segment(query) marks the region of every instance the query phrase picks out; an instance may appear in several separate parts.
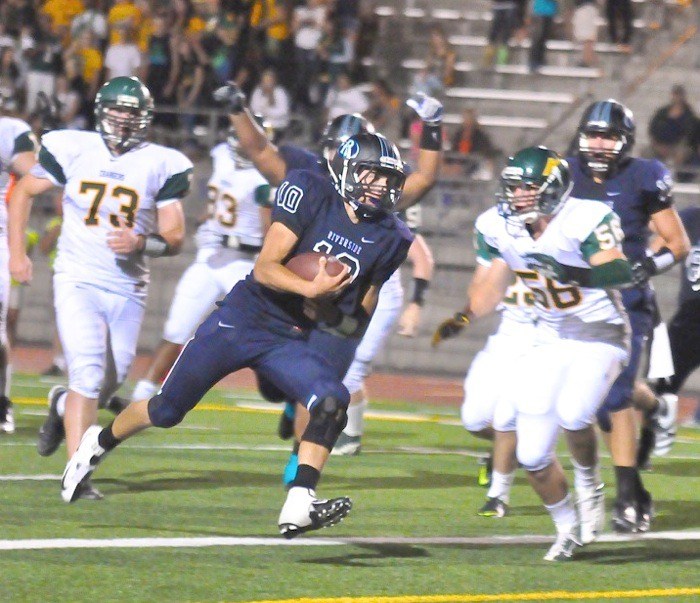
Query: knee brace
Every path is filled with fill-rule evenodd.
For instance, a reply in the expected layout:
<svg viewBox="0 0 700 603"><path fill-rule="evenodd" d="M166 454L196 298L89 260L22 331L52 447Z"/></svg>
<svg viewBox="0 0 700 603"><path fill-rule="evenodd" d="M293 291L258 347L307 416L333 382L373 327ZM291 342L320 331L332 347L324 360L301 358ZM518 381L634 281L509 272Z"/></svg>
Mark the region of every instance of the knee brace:
<svg viewBox="0 0 700 603"><path fill-rule="evenodd" d="M177 425L183 420L186 413L181 411L176 405L171 403L162 396L162 394L157 394L150 399L147 406L150 421L154 426L164 428L169 428Z"/></svg>
<svg viewBox="0 0 700 603"><path fill-rule="evenodd" d="M302 440L317 444L326 448L331 451L337 439L347 424L347 405L334 396L329 396L319 401L310 409L310 418L309 423L303 435Z"/></svg>

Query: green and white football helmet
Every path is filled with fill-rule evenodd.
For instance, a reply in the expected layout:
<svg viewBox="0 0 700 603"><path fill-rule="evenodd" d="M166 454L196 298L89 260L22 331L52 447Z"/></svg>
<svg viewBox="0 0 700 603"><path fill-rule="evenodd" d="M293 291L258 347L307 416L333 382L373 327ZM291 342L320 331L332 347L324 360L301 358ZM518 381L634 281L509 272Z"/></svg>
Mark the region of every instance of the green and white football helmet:
<svg viewBox="0 0 700 603"><path fill-rule="evenodd" d="M101 87L96 96L95 107L96 129L102 136L106 144L113 152L124 153L138 146L146 140L149 128L153 118L153 110L154 104L150 91L137 77L120 76L110 80Z"/></svg>
<svg viewBox="0 0 700 603"><path fill-rule="evenodd" d="M498 201L499 213L509 221L522 225L534 223L539 217L555 215L559 211L569 195L573 186L568 163L555 152L542 146L524 148L509 159L501 174Z"/></svg>

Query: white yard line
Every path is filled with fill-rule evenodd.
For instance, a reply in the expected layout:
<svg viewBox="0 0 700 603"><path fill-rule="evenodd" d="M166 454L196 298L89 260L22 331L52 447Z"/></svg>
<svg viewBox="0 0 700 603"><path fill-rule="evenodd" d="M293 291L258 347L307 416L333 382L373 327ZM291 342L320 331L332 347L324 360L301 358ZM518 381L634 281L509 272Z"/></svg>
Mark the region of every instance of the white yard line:
<svg viewBox="0 0 700 603"><path fill-rule="evenodd" d="M518 536L462 537L428 537L422 538L392 537L320 538L303 538L296 540L286 540L279 537L175 537L96 539L63 538L51 539L0 540L0 550L74 549L79 548L91 549L96 548L186 548L259 546L268 547L291 546L315 546L388 545L405 545L428 546L432 545L463 546L489 546L542 544L552 542L552 535L523 535ZM607 534L600 536L598 543L629 542L647 540L690 541L700 540L700 531L668 531L647 533L642 535L627 535Z"/></svg>

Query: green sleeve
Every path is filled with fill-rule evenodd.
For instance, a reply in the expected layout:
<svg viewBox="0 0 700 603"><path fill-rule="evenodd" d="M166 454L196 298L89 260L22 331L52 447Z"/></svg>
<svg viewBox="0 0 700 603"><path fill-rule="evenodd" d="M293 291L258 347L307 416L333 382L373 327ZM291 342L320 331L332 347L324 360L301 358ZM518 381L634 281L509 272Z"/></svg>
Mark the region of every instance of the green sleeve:
<svg viewBox="0 0 700 603"><path fill-rule="evenodd" d="M590 257L599 252L615 248L619 248L624 238L624 234L621 227L619 217L613 212L609 212L591 233L583 242L580 248L584 258L588 261Z"/></svg>
<svg viewBox="0 0 700 603"><path fill-rule="evenodd" d="M14 142L14 147L12 153L13 156L23 152L34 152L37 146L35 140L35 138L31 131L27 131L17 136Z"/></svg>
<svg viewBox="0 0 700 603"><path fill-rule="evenodd" d="M255 189L255 203L260 206L270 208L274 205L274 199L271 193L271 188L269 184L265 184L260 186Z"/></svg>
<svg viewBox="0 0 700 603"><path fill-rule="evenodd" d="M55 181L61 185L66 185L66 178L63 169L52 153L44 146L42 146L39 153L39 164L53 177Z"/></svg>
<svg viewBox="0 0 700 603"><path fill-rule="evenodd" d="M193 168L190 168L182 172L173 175L168 178L155 197L155 202L173 199L181 199L186 196L189 191L193 172Z"/></svg>
<svg viewBox="0 0 700 603"><path fill-rule="evenodd" d="M500 251L495 247L491 245L486 241L484 236L480 231L475 229L474 232L474 245L477 257L487 262L491 262L493 259L502 257Z"/></svg>

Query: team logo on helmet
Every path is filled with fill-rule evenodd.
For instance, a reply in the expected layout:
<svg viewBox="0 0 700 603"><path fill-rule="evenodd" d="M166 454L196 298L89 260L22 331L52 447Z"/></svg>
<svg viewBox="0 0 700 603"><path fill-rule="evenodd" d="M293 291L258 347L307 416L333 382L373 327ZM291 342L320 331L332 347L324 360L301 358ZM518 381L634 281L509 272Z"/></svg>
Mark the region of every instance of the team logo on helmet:
<svg viewBox="0 0 700 603"><path fill-rule="evenodd" d="M358 156L360 149L359 145L355 139L351 138L340 145L338 151L339 155L345 159L351 160L356 158Z"/></svg>

